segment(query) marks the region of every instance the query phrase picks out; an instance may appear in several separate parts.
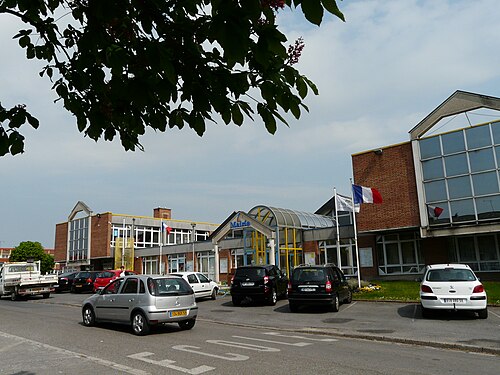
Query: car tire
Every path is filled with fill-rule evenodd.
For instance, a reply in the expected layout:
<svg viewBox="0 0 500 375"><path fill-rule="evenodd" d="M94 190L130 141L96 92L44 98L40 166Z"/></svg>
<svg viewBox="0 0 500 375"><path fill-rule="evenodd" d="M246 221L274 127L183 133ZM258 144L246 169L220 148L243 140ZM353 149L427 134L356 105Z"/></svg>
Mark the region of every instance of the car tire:
<svg viewBox="0 0 500 375"><path fill-rule="evenodd" d="M147 335L150 331L150 327L149 323L146 318L142 312L136 312L134 313L133 313L131 322L132 324L133 333L138 336L142 336Z"/></svg>
<svg viewBox="0 0 500 375"><path fill-rule="evenodd" d="M178 324L181 330L188 330L192 329L195 325L196 319L192 318L194 319L185 320L180 322L178 322Z"/></svg>
<svg viewBox="0 0 500 375"><path fill-rule="evenodd" d="M50 297L50 293L44 293L43 295L42 293L42 298L45 299L49 298Z"/></svg>
<svg viewBox="0 0 500 375"><path fill-rule="evenodd" d="M82 317L83 325L89 327L90 327L95 325L95 314L93 308L89 305L87 305L83 307L82 312Z"/></svg>
<svg viewBox="0 0 500 375"><path fill-rule="evenodd" d="M488 311L486 307L485 309L477 311L479 319L487 319L488 315Z"/></svg>
<svg viewBox="0 0 500 375"><path fill-rule="evenodd" d="M275 288L272 288L271 291L268 301L268 304L271 306L275 306L277 302L277 293Z"/></svg>
<svg viewBox="0 0 500 375"><path fill-rule="evenodd" d="M234 306L240 306L241 302L241 299L238 297L232 297L232 302Z"/></svg>
<svg viewBox="0 0 500 375"><path fill-rule="evenodd" d="M331 308L333 312L338 312L339 310L340 303L339 299L338 294L333 295L332 304Z"/></svg>
<svg viewBox="0 0 500 375"><path fill-rule="evenodd" d="M10 296L12 301L17 301L19 297L17 293L16 292L12 292Z"/></svg>
<svg viewBox="0 0 500 375"><path fill-rule="evenodd" d="M431 318L432 314L431 310L427 308L423 307L423 305L421 305L421 309L422 317L425 319Z"/></svg>
<svg viewBox="0 0 500 375"><path fill-rule="evenodd" d="M213 300L216 300L218 291L217 288L214 288L212 291L210 298Z"/></svg>
<svg viewBox="0 0 500 375"><path fill-rule="evenodd" d="M352 301L352 292L350 288L348 291L348 295L344 302L347 304L350 304Z"/></svg>
<svg viewBox="0 0 500 375"><path fill-rule="evenodd" d="M294 313L298 312L298 305L294 303L289 302L289 308L292 313Z"/></svg>

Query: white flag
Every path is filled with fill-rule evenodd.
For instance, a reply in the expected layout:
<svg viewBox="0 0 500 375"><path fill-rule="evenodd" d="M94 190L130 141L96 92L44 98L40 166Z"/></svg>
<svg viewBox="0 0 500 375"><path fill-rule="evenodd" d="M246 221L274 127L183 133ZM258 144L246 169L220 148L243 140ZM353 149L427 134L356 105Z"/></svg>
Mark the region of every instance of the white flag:
<svg viewBox="0 0 500 375"><path fill-rule="evenodd" d="M336 211L342 211L353 212L353 210L352 199L342 196L337 194L336 197L336 204L335 202Z"/></svg>

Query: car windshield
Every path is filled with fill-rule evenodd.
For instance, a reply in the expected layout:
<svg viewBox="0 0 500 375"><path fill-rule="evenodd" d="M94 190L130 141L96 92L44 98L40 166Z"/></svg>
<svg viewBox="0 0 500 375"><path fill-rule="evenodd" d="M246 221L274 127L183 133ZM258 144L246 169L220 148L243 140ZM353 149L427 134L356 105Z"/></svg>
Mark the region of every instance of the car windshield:
<svg viewBox="0 0 500 375"><path fill-rule="evenodd" d="M91 277L91 273L89 272L81 272L76 276L79 278L87 278Z"/></svg>
<svg viewBox="0 0 500 375"><path fill-rule="evenodd" d="M429 281L447 281L445 282L454 281L472 281L476 280L476 279L472 271L467 269L446 268L442 269L431 270L428 272L426 280Z"/></svg>
<svg viewBox="0 0 500 375"><path fill-rule="evenodd" d="M151 295L160 296L178 295L187 294L193 294L192 290L188 283L182 278L162 278L154 279L150 278L147 283L149 291Z"/></svg>
<svg viewBox="0 0 500 375"><path fill-rule="evenodd" d="M307 282L311 281L316 282L325 281L326 274L324 269L308 268L304 268L302 269L298 269L294 270L293 274L293 278L292 280L296 282Z"/></svg>
<svg viewBox="0 0 500 375"><path fill-rule="evenodd" d="M243 277L254 278L263 277L266 275L265 270L264 268L240 268L242 269L237 269L235 273L235 277Z"/></svg>

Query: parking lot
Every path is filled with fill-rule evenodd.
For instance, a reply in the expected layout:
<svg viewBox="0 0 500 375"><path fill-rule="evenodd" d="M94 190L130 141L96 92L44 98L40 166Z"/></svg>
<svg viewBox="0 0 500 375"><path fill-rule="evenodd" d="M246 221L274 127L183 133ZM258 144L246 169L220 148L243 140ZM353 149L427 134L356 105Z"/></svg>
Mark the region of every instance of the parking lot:
<svg viewBox="0 0 500 375"><path fill-rule="evenodd" d="M446 313L437 315L430 319L423 319L419 305L414 303L399 303L354 301L350 304L340 306L340 311L336 313L321 309L304 309L297 313L291 313L286 300L279 300L275 307L244 301L240 307L234 307L228 294L213 301L209 299L198 301L199 311L198 319L223 324L261 327L298 332L318 332L334 336L360 338L450 348L461 350L500 354L500 307L489 307L490 314L487 320L477 319L471 313ZM36 299L36 303L48 303L63 304L79 307L81 302L91 294L78 294L63 293L51 295L50 299Z"/></svg>

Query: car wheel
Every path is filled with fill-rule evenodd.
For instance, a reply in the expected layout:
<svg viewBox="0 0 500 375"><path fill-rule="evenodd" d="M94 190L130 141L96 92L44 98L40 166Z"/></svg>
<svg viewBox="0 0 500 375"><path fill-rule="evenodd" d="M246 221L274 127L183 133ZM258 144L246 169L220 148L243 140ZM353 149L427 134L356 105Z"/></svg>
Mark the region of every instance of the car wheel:
<svg viewBox="0 0 500 375"><path fill-rule="evenodd" d="M211 295L211 299L214 300L216 300L217 292L218 292L217 288L214 288L212 291Z"/></svg>
<svg viewBox="0 0 500 375"><path fill-rule="evenodd" d="M333 312L337 312L339 311L340 301L339 303L339 298L337 294L336 293L333 297L332 304L332 310Z"/></svg>
<svg viewBox="0 0 500 375"><path fill-rule="evenodd" d="M297 312L298 312L298 305L294 303L289 302L289 307L290 311L294 313Z"/></svg>
<svg viewBox="0 0 500 375"><path fill-rule="evenodd" d="M10 296L11 296L11 300L14 301L18 300L18 294L16 292L12 292Z"/></svg>
<svg viewBox="0 0 500 375"><path fill-rule="evenodd" d="M42 293L42 298L46 299L50 297L50 293L44 293L43 295Z"/></svg>
<svg viewBox="0 0 500 375"><path fill-rule="evenodd" d="M344 302L347 304L350 304L352 301L352 291L349 289L347 298L346 298Z"/></svg>
<svg viewBox="0 0 500 375"><path fill-rule="evenodd" d="M426 319L430 318L432 315L432 313L430 309L426 308L421 305L421 308L422 316L425 320Z"/></svg>
<svg viewBox="0 0 500 375"><path fill-rule="evenodd" d="M237 297L232 297L232 302L234 306L239 306L241 303L241 299Z"/></svg>
<svg viewBox="0 0 500 375"><path fill-rule="evenodd" d="M140 312L135 312L132 317L132 325L133 331L135 335L142 336L148 334L150 330L150 326L145 316Z"/></svg>
<svg viewBox="0 0 500 375"><path fill-rule="evenodd" d="M196 320L197 319L191 319L183 321L182 321L178 323L179 326L181 330L189 330L193 328L195 324Z"/></svg>
<svg viewBox="0 0 500 375"><path fill-rule="evenodd" d="M92 307L88 305L86 305L82 310L82 316L83 324L88 327L96 325L95 324L95 315L94 311Z"/></svg>
<svg viewBox="0 0 500 375"><path fill-rule="evenodd" d="M488 311L485 307L485 309L481 310L478 311L478 317L481 319L487 319L488 315Z"/></svg>
<svg viewBox="0 0 500 375"><path fill-rule="evenodd" d="M270 297L269 297L268 301L269 305L273 306L276 305L277 299L277 293L275 289L276 288L272 288Z"/></svg>

